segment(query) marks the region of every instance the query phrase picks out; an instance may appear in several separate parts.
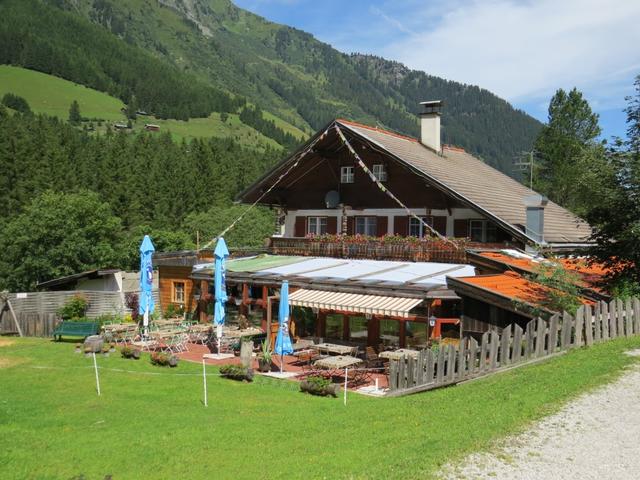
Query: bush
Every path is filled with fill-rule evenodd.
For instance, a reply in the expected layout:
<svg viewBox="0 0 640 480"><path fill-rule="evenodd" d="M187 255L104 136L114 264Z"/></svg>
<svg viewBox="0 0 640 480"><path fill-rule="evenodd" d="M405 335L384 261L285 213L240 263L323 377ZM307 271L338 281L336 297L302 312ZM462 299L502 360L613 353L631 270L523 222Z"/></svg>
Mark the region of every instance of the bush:
<svg viewBox="0 0 640 480"><path fill-rule="evenodd" d="M139 314L139 297L137 293L132 292L125 294L125 301L126 307L131 310L131 317L134 322L137 322Z"/></svg>
<svg viewBox="0 0 640 480"><path fill-rule="evenodd" d="M64 305L57 310L57 314L64 320L85 321L84 316L88 306L87 300L81 296L77 295L67 301Z"/></svg>
<svg viewBox="0 0 640 480"><path fill-rule="evenodd" d="M7 107L22 113L31 113L30 107L28 103L24 98L14 94L10 93L6 93L2 99L2 103Z"/></svg>
<svg viewBox="0 0 640 480"><path fill-rule="evenodd" d="M249 368L244 367L240 365L227 364L220 367L220 374L224 377L242 381L245 380L251 382L253 378L253 370Z"/></svg>
<svg viewBox="0 0 640 480"><path fill-rule="evenodd" d="M184 307L178 304L174 304L170 303L167 307L164 312L164 318L172 318L185 315L184 314Z"/></svg>

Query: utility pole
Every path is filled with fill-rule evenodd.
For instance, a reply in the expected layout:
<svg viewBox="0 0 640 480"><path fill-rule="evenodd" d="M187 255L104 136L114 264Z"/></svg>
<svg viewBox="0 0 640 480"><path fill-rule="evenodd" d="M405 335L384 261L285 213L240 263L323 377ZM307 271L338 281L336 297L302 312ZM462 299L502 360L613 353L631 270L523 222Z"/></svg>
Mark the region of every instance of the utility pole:
<svg viewBox="0 0 640 480"><path fill-rule="evenodd" d="M526 151L520 152L520 155L513 164L517 171L524 172L528 170L530 178L529 179L530 189L533 190L533 178L534 174L535 154L535 149L530 151Z"/></svg>

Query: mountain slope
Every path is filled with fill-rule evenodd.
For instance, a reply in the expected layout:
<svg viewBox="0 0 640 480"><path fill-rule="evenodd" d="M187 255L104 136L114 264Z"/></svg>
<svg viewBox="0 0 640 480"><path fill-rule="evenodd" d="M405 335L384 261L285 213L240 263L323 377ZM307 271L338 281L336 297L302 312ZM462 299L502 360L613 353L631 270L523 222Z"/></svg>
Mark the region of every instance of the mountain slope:
<svg viewBox="0 0 640 480"><path fill-rule="evenodd" d="M514 155L530 147L540 126L538 122L486 90L449 81L410 70L397 63L369 56L343 54L302 31L273 23L235 6L228 0L129 0L123 3L112 0L47 0L49 4L69 20L90 22L119 39L123 49L136 47L191 78L197 85L210 85L216 92L229 94L230 103L227 108L236 112L244 108L242 98L264 110L263 118L272 115L284 125L293 125L309 134L332 118L345 117L371 124L375 124L411 135L417 135L418 127L416 116L419 100L444 99L443 132L445 142L462 146L509 174ZM267 125L251 125L289 147L294 141ZM37 11L43 4L35 0L4 0L19 10L35 4ZM21 21L21 38L43 35L40 31ZM87 39L88 45L73 44L67 48L84 49L87 56L92 55L93 47ZM148 95L152 87L138 81L137 86ZM12 19L6 19L10 31L15 32Z"/></svg>

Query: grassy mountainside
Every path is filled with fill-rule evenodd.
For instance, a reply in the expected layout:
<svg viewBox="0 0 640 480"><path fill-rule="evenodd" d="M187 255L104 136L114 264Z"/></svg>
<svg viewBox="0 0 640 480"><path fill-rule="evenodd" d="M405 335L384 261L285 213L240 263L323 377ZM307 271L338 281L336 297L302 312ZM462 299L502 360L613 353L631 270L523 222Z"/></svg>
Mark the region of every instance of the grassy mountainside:
<svg viewBox="0 0 640 480"><path fill-rule="evenodd" d="M89 81L107 79L106 86L127 103L133 95L138 103L163 117L208 116L215 110L241 114L247 102L262 107L264 119L274 119L273 126L255 123L253 127L289 147L298 140L285 137L283 132L310 133L333 117L342 116L414 135L418 132L416 114L419 100L442 98L446 103L443 125L444 142L461 145L507 172L516 153L530 146L541 124L488 91L408 70L400 64L373 57L343 54L302 31L273 23L235 6L228 0L130 0L126 2L107 0L5 0L0 7L0 45L10 46L0 57L0 63L13 63L48 72L85 84ZM182 99L191 95L204 96L205 102L188 101L189 108L185 112L171 95L165 80L156 85L159 71L185 90L176 89ZM42 59L42 50L61 60L54 65Z"/></svg>
<svg viewBox="0 0 640 480"><path fill-rule="evenodd" d="M12 93L24 98L34 112L57 117L65 121L68 117L69 107L73 100L78 101L82 116L89 119L101 119L100 126L96 120L84 123L91 126L100 132L104 132L108 126L117 123L127 123L127 118L120 110L125 106L123 102L102 92L50 75L14 66L0 65L0 98L7 93ZM146 122L159 125L162 131L168 131L175 140L202 138L230 138L243 145L256 149L264 150L267 146L276 149L281 148L274 140L265 136L251 127L241 122L237 114L228 114L226 120L222 120L220 114L216 112L205 118L197 118L186 121L171 119L162 119L151 116L140 116L132 122L132 132L142 130ZM293 134L301 135L291 127Z"/></svg>

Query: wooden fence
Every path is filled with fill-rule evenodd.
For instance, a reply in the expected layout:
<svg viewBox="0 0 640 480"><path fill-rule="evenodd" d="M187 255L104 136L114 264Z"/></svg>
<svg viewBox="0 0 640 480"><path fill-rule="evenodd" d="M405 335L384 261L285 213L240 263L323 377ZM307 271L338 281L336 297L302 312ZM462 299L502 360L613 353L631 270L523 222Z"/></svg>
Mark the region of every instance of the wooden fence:
<svg viewBox="0 0 640 480"><path fill-rule="evenodd" d="M124 304L124 296L121 292L97 291L56 291L48 292L10 293L8 296L24 336L50 336L58 321L56 311L70 299L78 294L87 299L88 305L86 316L90 318L94 318L104 315L125 315L132 312ZM17 333L17 329L13 318L9 310L0 311L0 334ZM157 308L159 308L158 292L154 291L153 293ZM0 299L0 310L4 303Z"/></svg>
<svg viewBox="0 0 640 480"><path fill-rule="evenodd" d="M592 307L588 306L580 307L574 317L566 313L552 316L548 321L539 318L530 321L524 330L519 325L510 325L499 332L484 332L480 343L472 338L464 338L459 345L444 345L436 351L429 349L420 352L417 358L408 357L390 362L389 396L405 395L447 386L560 354L572 348L591 345L598 342L625 336L640 335L640 300L636 298L624 302L615 299L609 303L601 302Z"/></svg>

